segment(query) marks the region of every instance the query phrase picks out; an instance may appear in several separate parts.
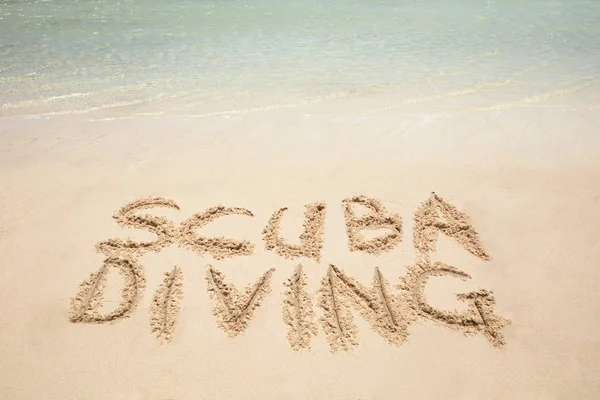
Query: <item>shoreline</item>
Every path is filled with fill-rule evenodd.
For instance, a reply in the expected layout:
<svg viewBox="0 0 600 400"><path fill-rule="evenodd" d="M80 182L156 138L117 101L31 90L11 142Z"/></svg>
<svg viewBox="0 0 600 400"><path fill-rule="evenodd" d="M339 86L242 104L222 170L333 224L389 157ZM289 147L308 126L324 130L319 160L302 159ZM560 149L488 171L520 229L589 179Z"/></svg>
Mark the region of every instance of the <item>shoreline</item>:
<svg viewBox="0 0 600 400"><path fill-rule="evenodd" d="M240 162L259 165L265 162L281 165L308 164L340 165L357 162L415 164L486 165L500 164L529 166L596 165L600 163L600 113L594 110L580 111L554 110L506 109L491 111L469 112L425 112L400 114L390 111L373 114L338 112L307 113L296 110L275 110L239 115L221 115L202 118L188 118L176 116L143 116L115 119L105 114L98 115L99 119L91 119L87 116L57 116L41 119L24 119L6 120L0 136L1 164L7 169L45 161L77 164L104 163L107 168L113 163L118 166L149 166L158 153L162 162L180 166L196 164L199 156L206 165L230 165L223 160L234 157Z"/></svg>

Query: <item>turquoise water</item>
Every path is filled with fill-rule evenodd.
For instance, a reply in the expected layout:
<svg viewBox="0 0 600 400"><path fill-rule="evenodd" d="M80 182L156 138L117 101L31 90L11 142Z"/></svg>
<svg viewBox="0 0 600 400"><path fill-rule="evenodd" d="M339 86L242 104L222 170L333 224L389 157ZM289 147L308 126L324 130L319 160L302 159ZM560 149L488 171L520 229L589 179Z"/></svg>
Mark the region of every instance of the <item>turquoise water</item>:
<svg viewBox="0 0 600 400"><path fill-rule="evenodd" d="M590 84L592 89L600 75L600 1L584 0L492 0L416 1L304 0L292 2L280 0L88 0L0 0L0 116L16 116L122 108L132 113L177 111L192 113L225 111L235 106L240 109L333 98L377 92L385 98L403 99L401 95L433 97L475 86L498 83L516 99L552 91L567 91Z"/></svg>

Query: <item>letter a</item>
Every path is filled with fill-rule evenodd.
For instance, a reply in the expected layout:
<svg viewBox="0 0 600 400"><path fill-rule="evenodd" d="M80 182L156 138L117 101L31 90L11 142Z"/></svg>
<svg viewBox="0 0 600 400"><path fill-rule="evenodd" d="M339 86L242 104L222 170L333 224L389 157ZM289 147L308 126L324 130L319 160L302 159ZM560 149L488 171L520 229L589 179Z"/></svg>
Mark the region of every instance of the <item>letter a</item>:
<svg viewBox="0 0 600 400"><path fill-rule="evenodd" d="M471 223L467 215L456 208L434 193L432 193L431 197L420 206L415 213L414 218L414 246L421 255L427 256L436 250L436 245L439 231L454 239L464 247L470 253L483 260L489 260L490 258L479 239L478 235Z"/></svg>

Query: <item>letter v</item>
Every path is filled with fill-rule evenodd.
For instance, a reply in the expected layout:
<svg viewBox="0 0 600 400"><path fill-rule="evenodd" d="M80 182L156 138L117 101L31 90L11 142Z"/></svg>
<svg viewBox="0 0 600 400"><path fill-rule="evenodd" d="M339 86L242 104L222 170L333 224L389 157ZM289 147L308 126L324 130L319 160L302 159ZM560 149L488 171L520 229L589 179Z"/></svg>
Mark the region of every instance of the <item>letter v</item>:
<svg viewBox="0 0 600 400"><path fill-rule="evenodd" d="M234 337L244 332L256 309L260 306L263 299L270 291L270 280L274 269L269 269L258 279L254 285L246 287L243 293L240 293L235 286L224 282L224 275L209 265L206 276L209 296L217 302L213 309L213 313L217 318L219 327L225 331L230 337Z"/></svg>

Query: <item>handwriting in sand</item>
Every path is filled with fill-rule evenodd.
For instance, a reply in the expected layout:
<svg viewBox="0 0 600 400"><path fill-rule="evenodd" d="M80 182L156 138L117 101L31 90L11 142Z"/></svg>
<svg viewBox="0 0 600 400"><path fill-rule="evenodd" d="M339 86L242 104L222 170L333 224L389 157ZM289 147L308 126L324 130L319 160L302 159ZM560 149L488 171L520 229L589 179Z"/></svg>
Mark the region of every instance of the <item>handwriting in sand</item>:
<svg viewBox="0 0 600 400"><path fill-rule="evenodd" d="M315 302L307 287L308 277L299 263L285 284L282 312L283 320L288 328L287 340L294 350L307 349L321 327L332 352L351 349L358 345L358 329L354 322L354 311L366 320L376 332L391 344L399 345L406 341L410 324L420 319L429 320L447 328L467 334L483 333L493 347L502 347L506 342L501 330L511 321L495 313L495 299L492 292L484 289L456 295L457 299L467 303L467 311L437 309L430 305L425 295L427 280L433 276L449 276L465 280L471 277L456 267L432 261L430 255L435 252L438 235L442 233L455 240L467 251L481 260L490 259L467 215L433 192L415 211L413 242L417 255L414 265L408 266L406 275L393 287L376 266L371 285L367 286L350 276L337 266L330 264L322 278ZM101 268L81 283L78 291L71 301L70 320L76 323L109 323L125 319L133 313L138 305L145 289L145 272L138 259L149 251L157 252L168 246L175 244L204 256L208 255L217 260L254 254L255 245L248 241L222 237L206 237L197 233L198 229L221 217L229 215L253 216L252 211L242 208L217 206L193 215L179 225L163 217L137 213L143 210L159 207L180 209L173 200L158 197L138 199L120 208L113 217L121 227L144 229L156 234L156 240L147 242L134 241L130 239L111 239L97 243L96 250L106 256ZM393 249L402 241L402 217L389 211L376 199L364 196L356 196L342 200L349 250L365 252L376 256ZM226 281L224 275L209 264L206 269L207 290L214 303L213 313L220 328L233 338L246 330L253 316L271 290L272 268L259 276L253 284L241 289ZM282 207L273 214L262 231L265 248L287 259L308 258L320 262L324 239L324 225L327 207L322 201L306 205L303 228L298 244L289 244L280 232L280 225L287 209ZM183 293L183 271L175 265L154 294L150 314L150 329L159 342L171 342L175 330ZM111 266L118 269L124 279L120 304L110 312L102 312L104 291ZM385 229L385 234L367 240L362 231ZM357 205L365 207L368 213L357 216L354 210ZM320 309L320 318L316 317L315 308Z"/></svg>

